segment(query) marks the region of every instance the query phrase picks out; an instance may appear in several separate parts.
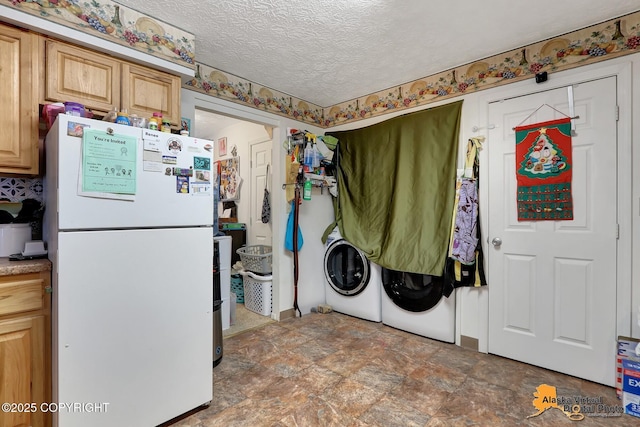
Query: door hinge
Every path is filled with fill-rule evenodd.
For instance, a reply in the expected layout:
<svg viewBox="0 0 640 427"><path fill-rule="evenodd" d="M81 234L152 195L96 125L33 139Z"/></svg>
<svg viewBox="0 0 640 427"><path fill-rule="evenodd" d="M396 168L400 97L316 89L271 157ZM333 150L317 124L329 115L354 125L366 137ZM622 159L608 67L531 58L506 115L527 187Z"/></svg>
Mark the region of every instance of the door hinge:
<svg viewBox="0 0 640 427"><path fill-rule="evenodd" d="M619 224L616 224L616 239L619 240L620 234L620 229Z"/></svg>
<svg viewBox="0 0 640 427"><path fill-rule="evenodd" d="M615 108L615 117L616 121L619 121L619 116L620 110L618 105L616 105Z"/></svg>

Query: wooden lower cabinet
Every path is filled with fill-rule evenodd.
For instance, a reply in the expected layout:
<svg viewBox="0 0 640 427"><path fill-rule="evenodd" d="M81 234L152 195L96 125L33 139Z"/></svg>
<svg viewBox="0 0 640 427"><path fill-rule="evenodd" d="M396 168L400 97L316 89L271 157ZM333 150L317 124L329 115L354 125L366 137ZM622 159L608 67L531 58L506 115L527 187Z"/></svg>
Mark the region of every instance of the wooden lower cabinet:
<svg viewBox="0 0 640 427"><path fill-rule="evenodd" d="M50 349L51 345L50 306L50 295L47 291L49 285L48 272L0 277L0 314L0 348L0 404L9 404L8 408L3 406L0 416L0 427L51 427L51 414L40 410L43 403L49 403L51 398L51 364ZM34 295L34 283L39 285L39 295ZM41 303L34 310L34 304L38 299Z"/></svg>

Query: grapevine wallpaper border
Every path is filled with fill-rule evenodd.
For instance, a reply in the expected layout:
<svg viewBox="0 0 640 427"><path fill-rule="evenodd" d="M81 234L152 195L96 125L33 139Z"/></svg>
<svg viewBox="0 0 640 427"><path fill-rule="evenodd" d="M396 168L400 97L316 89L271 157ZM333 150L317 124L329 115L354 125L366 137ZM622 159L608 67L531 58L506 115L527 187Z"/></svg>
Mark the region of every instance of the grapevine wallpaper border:
<svg viewBox="0 0 640 427"><path fill-rule="evenodd" d="M422 105L534 77L536 73L545 71L552 73L630 54L640 52L640 12L635 12L612 20L490 57L401 85L328 107L322 107L257 84L203 64L196 64L196 77L183 79L183 87L303 122L327 128Z"/></svg>
<svg viewBox="0 0 640 427"><path fill-rule="evenodd" d="M410 108L534 77L536 73L544 71L551 73L634 53L640 51L640 11L579 30L503 53L410 82L327 107L322 107L209 66L196 61L194 35L109 0L0 0L0 4L118 43L196 70L194 78L183 78L182 87L300 121L325 128Z"/></svg>
<svg viewBox="0 0 640 427"><path fill-rule="evenodd" d="M295 120L320 126L323 120L324 108L267 87L259 85L243 78L221 71L203 64L196 63L196 72L193 78L183 78L182 88L194 90L220 98L247 105L254 108L291 118Z"/></svg>
<svg viewBox="0 0 640 427"><path fill-rule="evenodd" d="M107 40L181 65L193 69L195 58L195 36L164 22L153 19L137 11L109 0L0 0L0 4L10 7Z"/></svg>

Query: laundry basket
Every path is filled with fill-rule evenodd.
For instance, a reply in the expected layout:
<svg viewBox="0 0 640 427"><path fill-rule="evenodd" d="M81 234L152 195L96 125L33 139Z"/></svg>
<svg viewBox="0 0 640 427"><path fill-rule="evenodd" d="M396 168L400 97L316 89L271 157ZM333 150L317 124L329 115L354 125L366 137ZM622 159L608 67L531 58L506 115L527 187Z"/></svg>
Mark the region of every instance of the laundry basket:
<svg viewBox="0 0 640 427"><path fill-rule="evenodd" d="M237 299L236 302L241 304L244 303L244 294L243 277L238 274L232 274L231 277L231 284L230 282L231 291L236 294Z"/></svg>
<svg viewBox="0 0 640 427"><path fill-rule="evenodd" d="M253 245L239 248L235 251L240 257L244 269L255 273L266 274L270 274L272 271L272 250L271 246L263 245Z"/></svg>
<svg viewBox="0 0 640 427"><path fill-rule="evenodd" d="M249 271L243 270L239 273L243 275L244 291L244 300L245 308L258 314L269 316L272 310L272 275L259 275Z"/></svg>

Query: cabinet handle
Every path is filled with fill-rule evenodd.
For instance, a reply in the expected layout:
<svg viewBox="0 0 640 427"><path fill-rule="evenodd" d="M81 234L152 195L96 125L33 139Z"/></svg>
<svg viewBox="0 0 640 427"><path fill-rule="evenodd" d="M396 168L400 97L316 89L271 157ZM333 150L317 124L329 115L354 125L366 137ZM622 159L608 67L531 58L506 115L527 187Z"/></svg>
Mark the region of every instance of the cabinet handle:
<svg viewBox="0 0 640 427"><path fill-rule="evenodd" d="M47 286L46 288L45 286L45 292L50 294L54 291L53 290L51 286Z"/></svg>

